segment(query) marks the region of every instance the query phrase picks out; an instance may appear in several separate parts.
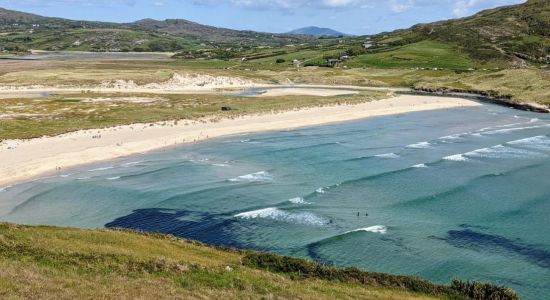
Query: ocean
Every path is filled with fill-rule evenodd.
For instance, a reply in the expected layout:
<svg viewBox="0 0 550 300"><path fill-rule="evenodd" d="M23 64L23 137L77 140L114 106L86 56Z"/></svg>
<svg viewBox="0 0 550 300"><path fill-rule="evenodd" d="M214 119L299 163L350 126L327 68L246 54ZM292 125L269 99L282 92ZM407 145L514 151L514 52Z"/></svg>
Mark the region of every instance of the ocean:
<svg viewBox="0 0 550 300"><path fill-rule="evenodd" d="M446 284L453 278L485 281L512 287L527 299L549 299L550 289L550 116L514 110L492 105L451 109L395 115L309 128L226 137L66 170L61 174L0 188L0 220L26 224L43 224L89 228L118 227L167 233L216 245L259 250L305 258L337 266L354 266L365 270L411 275Z"/></svg>

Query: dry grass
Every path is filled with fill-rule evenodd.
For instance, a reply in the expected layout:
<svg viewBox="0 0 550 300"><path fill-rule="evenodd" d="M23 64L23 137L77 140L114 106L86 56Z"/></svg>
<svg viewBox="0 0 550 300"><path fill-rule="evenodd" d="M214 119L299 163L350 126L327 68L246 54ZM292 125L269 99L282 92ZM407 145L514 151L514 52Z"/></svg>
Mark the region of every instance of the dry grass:
<svg viewBox="0 0 550 300"><path fill-rule="evenodd" d="M514 70L510 69L496 72L480 72L464 74L454 74L447 76L436 78L427 78L415 85L419 87L436 88L445 87L472 90L496 91L503 95L511 95L516 102L532 103L536 103L550 106L550 74L548 71L529 69L520 69Z"/></svg>

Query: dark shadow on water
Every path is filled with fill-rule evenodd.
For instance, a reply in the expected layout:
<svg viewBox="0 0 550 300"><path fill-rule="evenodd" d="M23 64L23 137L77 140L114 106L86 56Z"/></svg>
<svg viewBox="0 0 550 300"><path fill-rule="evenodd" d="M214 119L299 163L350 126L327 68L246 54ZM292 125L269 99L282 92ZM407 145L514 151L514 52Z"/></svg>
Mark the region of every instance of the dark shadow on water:
<svg viewBox="0 0 550 300"><path fill-rule="evenodd" d="M447 233L446 241L455 247L471 249L477 251L485 251L495 253L502 253L504 254L521 256L528 261L537 265L543 268L550 268L550 251L538 248L534 245L526 244L520 241L509 239L505 237L477 232L470 229L465 229L463 230L452 230Z"/></svg>
<svg viewBox="0 0 550 300"><path fill-rule="evenodd" d="M225 219L220 216L200 212L155 208L134 210L133 213L119 218L105 225L106 228L118 228L129 229L147 232L168 234L187 239L194 240L216 246L230 247L235 248L250 248L239 243L232 237L230 226L233 221Z"/></svg>

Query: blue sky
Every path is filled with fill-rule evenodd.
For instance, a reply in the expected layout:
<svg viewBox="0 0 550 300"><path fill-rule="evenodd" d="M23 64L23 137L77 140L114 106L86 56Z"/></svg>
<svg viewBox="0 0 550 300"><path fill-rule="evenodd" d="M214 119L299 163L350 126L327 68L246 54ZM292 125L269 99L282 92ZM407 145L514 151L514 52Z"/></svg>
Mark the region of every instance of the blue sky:
<svg viewBox="0 0 550 300"><path fill-rule="evenodd" d="M205 24L236 29L247 29L268 32L283 32L306 26L314 26L329 27L350 34L368 34L408 27L413 24L467 16L484 9L505 5L522 3L526 0L0 0L0 7L51 16L79 19L124 22L147 18L161 19L172 18L181 18Z"/></svg>

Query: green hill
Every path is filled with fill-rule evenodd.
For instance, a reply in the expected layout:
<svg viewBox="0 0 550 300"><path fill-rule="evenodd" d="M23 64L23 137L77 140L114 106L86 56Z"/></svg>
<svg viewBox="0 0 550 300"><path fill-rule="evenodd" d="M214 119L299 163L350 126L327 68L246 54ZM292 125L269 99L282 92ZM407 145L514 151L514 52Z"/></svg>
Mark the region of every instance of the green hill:
<svg viewBox="0 0 550 300"><path fill-rule="evenodd" d="M438 285L411 277L362 272L356 269L336 269L315 264L304 260L254 252L212 248L198 243L157 234L143 234L125 231L71 229L50 227L32 227L0 223L0 298L5 299L219 299L449 299L518 299L513 291L489 285L455 281L450 286Z"/></svg>
<svg viewBox="0 0 550 300"><path fill-rule="evenodd" d="M486 62L504 60L513 62L515 67L522 67L521 60L525 60L534 63L545 63L550 62L550 1L544 0L530 0L523 4L498 8L481 12L473 16L461 19L445 21L428 24L419 24L407 30L403 30L392 33L378 35L375 43L391 47L407 45L429 40L453 45L458 53L466 54L473 59L482 62Z"/></svg>

